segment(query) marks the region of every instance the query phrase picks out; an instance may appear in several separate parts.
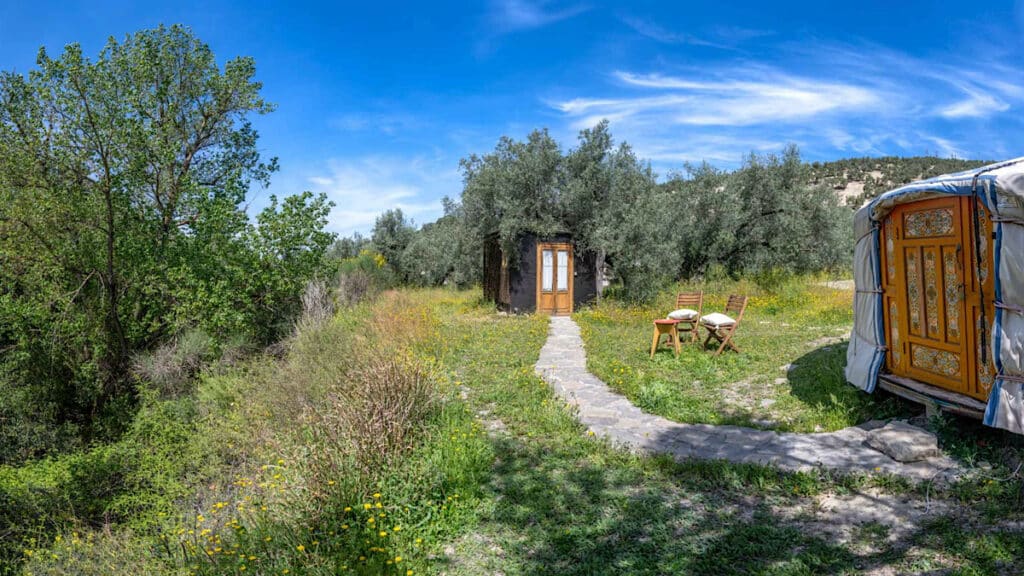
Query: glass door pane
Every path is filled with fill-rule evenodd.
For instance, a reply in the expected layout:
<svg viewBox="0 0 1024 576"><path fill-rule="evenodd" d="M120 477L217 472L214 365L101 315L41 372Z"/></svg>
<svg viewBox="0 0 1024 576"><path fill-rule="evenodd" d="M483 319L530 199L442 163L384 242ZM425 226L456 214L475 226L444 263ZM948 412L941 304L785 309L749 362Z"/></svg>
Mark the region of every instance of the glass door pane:
<svg viewBox="0 0 1024 576"><path fill-rule="evenodd" d="M568 292L568 252L565 250L559 250L557 254L557 283L558 291L563 292Z"/></svg>
<svg viewBox="0 0 1024 576"><path fill-rule="evenodd" d="M553 282L554 278L553 269L553 257L552 250L547 249L542 251L542 291L549 292L553 291Z"/></svg>

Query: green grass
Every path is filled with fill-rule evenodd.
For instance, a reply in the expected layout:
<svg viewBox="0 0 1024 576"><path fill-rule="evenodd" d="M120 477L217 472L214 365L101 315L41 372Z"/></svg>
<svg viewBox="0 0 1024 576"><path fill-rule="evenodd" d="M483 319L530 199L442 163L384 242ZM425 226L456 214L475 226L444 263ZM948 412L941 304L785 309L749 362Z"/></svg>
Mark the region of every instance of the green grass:
<svg viewBox="0 0 1024 576"><path fill-rule="evenodd" d="M532 371L545 337L546 319L537 317L502 317L481 309L457 309L447 302L437 315L445 319L442 332L452 347L442 359L469 390L468 401L491 430L495 460L477 525L447 550L444 569L449 574L503 573L508 574L856 574L870 568L909 570L922 565L953 568L963 573L984 573L1020 549L1014 532L992 528L992 523L1019 517L1024 503L1013 495L1021 483L964 483L954 495L890 478L833 477L824 472L790 474L766 467L695 461L677 463L663 457L640 457L609 447L605 442L587 436L570 411ZM962 506L946 524L959 527L961 517L974 517L974 508L992 510L973 537L988 552L953 543L957 534L922 526L901 543L878 542L882 534L870 527L845 545L821 535L813 525L779 513L791 508L813 516L819 496L862 490L881 494L898 493L911 500L958 498ZM859 541L873 542L867 551Z"/></svg>
<svg viewBox="0 0 1024 576"><path fill-rule="evenodd" d="M785 473L769 467L636 456L587 435L570 410L532 370L548 330L545 317L497 315L470 293L417 290L343 313L331 324L295 340L285 360L259 359L241 368L202 378L184 433L159 432L175 413L166 409L150 412L148 430L135 439L167 476L135 509L144 523L129 517L67 518L34 534L37 540L16 543L32 551L23 568L33 574L399 574L638 574L857 574L869 569L911 572L938 570L975 574L1020 571L1021 535L1004 524L1022 519L1022 482L975 478L944 490L885 477L836 477L827 472ZM332 414L331 391L354 378L352 361L372 349L405 356L431 369L442 400L398 459L370 474L356 473L354 457L343 444L333 443L311 410ZM887 528L873 524L855 529L850 541L840 541L820 531L819 499L860 491L882 498L895 494L913 502L948 503L949 513L920 526L896 543L881 541ZM29 491L50 477L40 462L7 474L5 478ZM196 451L156 450L166 434L179 447L182 434L194 435ZM174 467L198 452L206 454L203 468L185 473ZM400 325L403 329L382 337L377 328Z"/></svg>
<svg viewBox="0 0 1024 576"><path fill-rule="evenodd" d="M843 376L847 340L852 324L852 291L838 290L821 285L813 279L795 279L769 293L748 282L719 282L712 285L681 286L678 291L705 290L704 313L720 311L728 294L747 294L751 298L734 340L743 353L728 351L713 358L713 346L702 346L706 332L701 328L699 344L686 344L678 358L665 346L650 360L651 320L662 317L673 308L674 295L665 294L655 304L647 307L626 306L608 301L574 315L581 327L590 371L647 411L681 422L742 425L798 432L831 431L872 419L893 416L907 409L891 398L865 395L847 384Z"/></svg>

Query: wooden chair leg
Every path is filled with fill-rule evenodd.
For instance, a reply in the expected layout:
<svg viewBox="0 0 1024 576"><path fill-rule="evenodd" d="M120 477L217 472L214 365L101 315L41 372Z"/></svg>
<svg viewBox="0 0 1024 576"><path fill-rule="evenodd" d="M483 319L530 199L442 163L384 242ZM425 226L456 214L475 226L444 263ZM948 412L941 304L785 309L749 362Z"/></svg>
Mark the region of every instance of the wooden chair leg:
<svg viewBox="0 0 1024 576"><path fill-rule="evenodd" d="M657 326L655 326L653 336L651 348L650 353L650 358L654 359L653 358L660 339L660 333Z"/></svg>
<svg viewBox="0 0 1024 576"><path fill-rule="evenodd" d="M676 326L673 324L671 332L673 340L676 358L681 354L681 348L679 334Z"/></svg>
<svg viewBox="0 0 1024 576"><path fill-rule="evenodd" d="M734 330L730 330L724 338L720 339L721 344L717 351L715 352L714 356L720 355L727 346L739 353L739 348L732 344L731 339L734 333Z"/></svg>
<svg viewBox="0 0 1024 576"><path fill-rule="evenodd" d="M710 342L711 338L715 335L714 331L707 327L708 331L708 335L706 339L705 339L703 343L703 347L706 347L709 342Z"/></svg>

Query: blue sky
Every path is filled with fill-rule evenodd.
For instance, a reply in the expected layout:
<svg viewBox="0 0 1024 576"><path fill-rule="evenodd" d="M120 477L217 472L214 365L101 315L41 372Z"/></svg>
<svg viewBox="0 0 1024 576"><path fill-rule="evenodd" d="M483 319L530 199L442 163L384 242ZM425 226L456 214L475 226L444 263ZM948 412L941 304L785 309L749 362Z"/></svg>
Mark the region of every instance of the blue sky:
<svg viewBox="0 0 1024 576"><path fill-rule="evenodd" d="M951 2L642 2L620 3L495 0L487 2L331 3L220 1L52 3L3 0L0 4L0 69L30 70L40 45L55 53L68 42L79 42L94 56L107 38L163 23L187 23L223 60L239 55L254 56L266 98L279 106L276 112L256 120L266 154L279 156L282 168L269 190L254 190L256 208L272 193L283 195L307 189L328 194L337 203L329 226L338 233L367 232L380 211L398 206L422 224L439 216L442 195L458 196L462 184L457 161L468 154L488 152L502 134L520 138L536 127L548 127L563 146L572 146L578 130L608 117L617 140L626 140L663 175L701 159L724 168L735 167L746 152L778 152L788 143L798 143L806 160L823 160L866 155L937 155L992 159L1022 155L1024 84L1024 6L1021 1Z"/></svg>

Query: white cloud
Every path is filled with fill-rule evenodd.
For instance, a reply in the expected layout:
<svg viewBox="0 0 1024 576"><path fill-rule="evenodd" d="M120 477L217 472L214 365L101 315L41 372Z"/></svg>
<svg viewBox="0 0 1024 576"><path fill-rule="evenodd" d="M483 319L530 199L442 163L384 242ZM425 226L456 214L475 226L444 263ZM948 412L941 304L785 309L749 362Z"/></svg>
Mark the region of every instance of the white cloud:
<svg viewBox="0 0 1024 576"><path fill-rule="evenodd" d="M645 19L633 16L625 16L620 19L636 32L641 35L659 42L667 44L686 44L722 48L728 48L727 46L706 40L694 35L670 31L655 22Z"/></svg>
<svg viewBox="0 0 1024 576"><path fill-rule="evenodd" d="M969 97L960 101L944 107L940 109L939 114L946 118L963 118L967 117L980 118L988 117L995 113L1007 111L1010 107L1009 104L989 94L969 90Z"/></svg>
<svg viewBox="0 0 1024 576"><path fill-rule="evenodd" d="M401 209L406 216L415 219L418 224L432 220L441 214L440 198L445 195L457 196L461 186L459 172L441 158L368 156L358 159L329 161L324 172L307 178L313 192L324 193L336 204L329 217L328 229L343 235L349 235L354 232L367 233L381 213L389 209Z"/></svg>
<svg viewBox="0 0 1024 576"><path fill-rule="evenodd" d="M378 113L372 112L353 113L343 114L330 120L329 125L336 129L348 132L358 132L377 131L388 135L392 135L423 128L428 124L422 119L412 114L395 112Z"/></svg>
<svg viewBox="0 0 1024 576"><path fill-rule="evenodd" d="M536 2L528 0L496 0L492 5L492 9L489 16L490 23L496 30L505 33L540 28L575 16L588 10L587 6L578 4L566 7L551 7L548 2Z"/></svg>
<svg viewBox="0 0 1024 576"><path fill-rule="evenodd" d="M932 143L938 149L930 151L942 157L950 157L965 158L965 152L949 139L944 138L928 134L920 134L917 136L921 139Z"/></svg>
<svg viewBox="0 0 1024 576"><path fill-rule="evenodd" d="M660 90L668 93L655 96L633 96L618 98L580 98L554 103L557 109L578 119L574 124L578 127L592 125L595 119L606 118L616 121L642 116L656 117L658 124L725 126L740 126L808 118L835 111L867 111L884 104L884 99L873 90L856 85L800 78L773 71L747 70L728 80L708 80L664 76L659 74L641 75L619 71L614 75L627 86Z"/></svg>
<svg viewBox="0 0 1024 576"><path fill-rule="evenodd" d="M570 128L578 130L608 118L617 137L629 141L641 157L650 158L661 172L679 168L679 162L707 160L719 165L736 165L749 151L768 152L781 150L785 143L797 143L809 159L833 158L836 153L866 155L937 153L941 156L978 157L1007 154L996 141L980 144L968 139L977 123L1000 117L1008 131L1019 124L1012 112L1024 105L1024 71L1008 56L954 56L925 59L872 44L851 45L805 41L779 44L772 49L772 63L747 57L709 60L692 69L661 59L655 69L611 71L609 84L595 93L571 93L547 104L562 115Z"/></svg>

